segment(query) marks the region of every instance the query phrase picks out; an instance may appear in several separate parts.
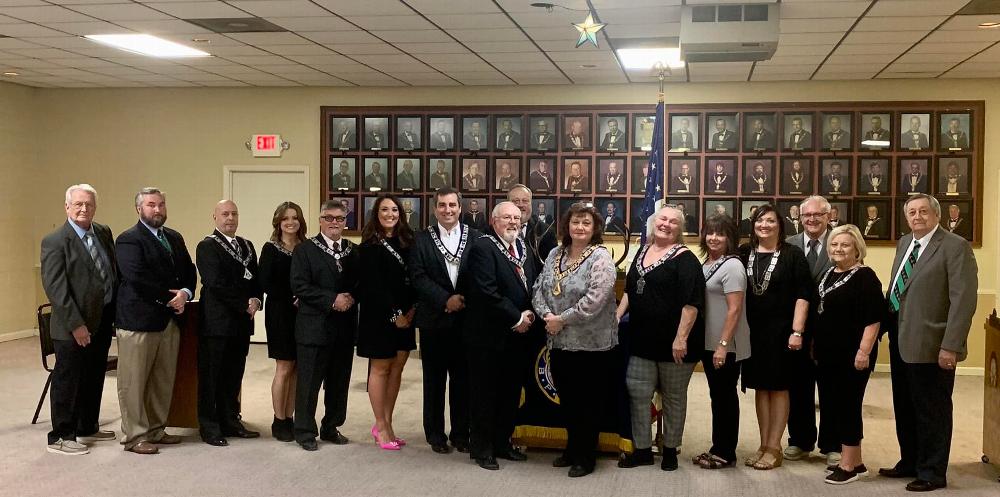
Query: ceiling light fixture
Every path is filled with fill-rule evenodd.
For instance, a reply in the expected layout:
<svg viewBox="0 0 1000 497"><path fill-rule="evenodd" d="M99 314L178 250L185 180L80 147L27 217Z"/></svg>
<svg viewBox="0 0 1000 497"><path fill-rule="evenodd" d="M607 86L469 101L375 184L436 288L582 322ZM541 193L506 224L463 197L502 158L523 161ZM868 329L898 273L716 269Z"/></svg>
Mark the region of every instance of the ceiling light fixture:
<svg viewBox="0 0 1000 497"><path fill-rule="evenodd" d="M1000 22L999 22L993 21L995 22L984 22L979 24L978 27L982 29L987 29L996 28L1000 27Z"/></svg>
<svg viewBox="0 0 1000 497"><path fill-rule="evenodd" d="M685 64L680 57L680 48L623 48L616 51L622 63L626 69L638 69L647 70L655 67L658 63L669 68L683 68Z"/></svg>
<svg viewBox="0 0 1000 497"><path fill-rule="evenodd" d="M20 76L20 73L12 71L6 71L8 72L3 72L3 76L12 77Z"/></svg>
<svg viewBox="0 0 1000 497"><path fill-rule="evenodd" d="M110 34L108 35L87 35L85 38L126 51L143 55L165 58L201 57L211 56L206 52L153 36L144 34Z"/></svg>

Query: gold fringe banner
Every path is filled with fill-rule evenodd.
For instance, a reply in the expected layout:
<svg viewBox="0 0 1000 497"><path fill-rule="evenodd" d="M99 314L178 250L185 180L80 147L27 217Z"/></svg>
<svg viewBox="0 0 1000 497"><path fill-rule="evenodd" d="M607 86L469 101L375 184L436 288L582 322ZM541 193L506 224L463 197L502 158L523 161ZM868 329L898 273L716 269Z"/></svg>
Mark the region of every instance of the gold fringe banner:
<svg viewBox="0 0 1000 497"><path fill-rule="evenodd" d="M567 437L566 428L560 428L520 425L515 428L512 438L517 445L532 447L555 449L561 449L565 448ZM601 432L599 436L598 447L599 451L611 453L631 453L634 449L632 441L624 438L617 434Z"/></svg>

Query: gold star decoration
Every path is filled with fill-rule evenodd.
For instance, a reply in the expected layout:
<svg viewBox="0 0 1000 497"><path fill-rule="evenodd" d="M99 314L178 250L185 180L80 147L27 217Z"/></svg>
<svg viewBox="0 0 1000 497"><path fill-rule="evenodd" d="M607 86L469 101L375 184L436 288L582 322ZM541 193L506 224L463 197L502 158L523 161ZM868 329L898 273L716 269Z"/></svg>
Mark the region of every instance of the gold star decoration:
<svg viewBox="0 0 1000 497"><path fill-rule="evenodd" d="M595 23L592 15L588 15L584 22L579 24L574 23L573 26L577 29L580 34L580 36L576 44L577 48L590 41L595 47L599 47L596 35L607 25L603 23Z"/></svg>

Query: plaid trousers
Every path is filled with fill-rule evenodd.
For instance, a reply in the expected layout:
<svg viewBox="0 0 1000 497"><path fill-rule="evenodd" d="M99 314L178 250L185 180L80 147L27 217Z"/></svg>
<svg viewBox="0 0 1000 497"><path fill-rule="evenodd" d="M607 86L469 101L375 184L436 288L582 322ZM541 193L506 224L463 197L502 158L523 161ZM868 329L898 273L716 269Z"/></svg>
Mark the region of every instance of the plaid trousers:
<svg viewBox="0 0 1000 497"><path fill-rule="evenodd" d="M678 448L681 444L686 417L688 386L695 367L695 363L687 363L677 364L671 361L659 362L638 357L633 355L629 361L626 379L630 400L632 427L635 449L646 449L652 446L651 428L652 422L650 404L655 389L659 391L663 400L664 446L670 448Z"/></svg>

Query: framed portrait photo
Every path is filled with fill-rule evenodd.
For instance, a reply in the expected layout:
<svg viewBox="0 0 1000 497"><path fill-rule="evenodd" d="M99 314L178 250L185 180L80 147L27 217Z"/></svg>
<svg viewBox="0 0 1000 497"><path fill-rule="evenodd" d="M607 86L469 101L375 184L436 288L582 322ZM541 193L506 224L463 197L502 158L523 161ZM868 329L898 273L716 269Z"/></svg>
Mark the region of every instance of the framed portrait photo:
<svg viewBox="0 0 1000 497"><path fill-rule="evenodd" d="M487 189L486 180L487 166L485 158L463 158L462 163L461 192L485 192Z"/></svg>
<svg viewBox="0 0 1000 497"><path fill-rule="evenodd" d="M655 114L633 114L633 128L632 150L637 152L642 151L650 151L652 147L653 137L653 130L655 123Z"/></svg>
<svg viewBox="0 0 1000 497"><path fill-rule="evenodd" d="M951 197L967 196L971 195L971 160L967 157L938 157L937 167L938 177L936 192L938 196Z"/></svg>
<svg viewBox="0 0 1000 497"><path fill-rule="evenodd" d="M743 162L743 175L742 194L750 196L774 196L775 190L774 159L762 157L744 157Z"/></svg>
<svg viewBox="0 0 1000 497"><path fill-rule="evenodd" d="M777 147L777 126L776 115L773 113L748 113L744 115L744 141L743 149L747 152L774 151Z"/></svg>
<svg viewBox="0 0 1000 497"><path fill-rule="evenodd" d="M489 132L489 119L485 116L464 116L462 119L462 150L469 151L488 151L490 147Z"/></svg>
<svg viewBox="0 0 1000 497"><path fill-rule="evenodd" d="M364 146L366 150L376 151L387 150L390 148L389 137L390 132L389 121L389 117L385 116L377 117L364 117Z"/></svg>
<svg viewBox="0 0 1000 497"><path fill-rule="evenodd" d="M593 149L592 140L592 129L591 116L586 115L563 116L563 128L565 135L563 138L563 151L584 151Z"/></svg>
<svg viewBox="0 0 1000 497"><path fill-rule="evenodd" d="M553 115L547 115L545 116L529 116L529 128L530 132L529 137L528 149L537 152L558 151L558 118Z"/></svg>
<svg viewBox="0 0 1000 497"><path fill-rule="evenodd" d="M591 193L591 183L590 178L591 164L589 158L568 157L563 158L562 183L562 193Z"/></svg>
<svg viewBox="0 0 1000 497"><path fill-rule="evenodd" d="M635 194L645 194L646 190L647 180L649 172L649 159L646 157L632 157L630 182L631 186L630 191Z"/></svg>
<svg viewBox="0 0 1000 497"><path fill-rule="evenodd" d="M358 118L351 116L330 116L329 139L329 147L331 150L348 151L354 151L358 149L357 131L357 127Z"/></svg>
<svg viewBox="0 0 1000 497"><path fill-rule="evenodd" d="M891 219L891 202L888 200L876 200L865 198L855 201L855 207L854 224L858 227L865 239L881 240L890 239Z"/></svg>
<svg viewBox="0 0 1000 497"><path fill-rule="evenodd" d="M700 192L699 163L699 159L692 157L672 157L669 161L668 175L669 173L667 193L671 195L696 195Z"/></svg>
<svg viewBox="0 0 1000 497"><path fill-rule="evenodd" d="M753 224L752 217L755 215L758 208L763 205L771 204L772 200L763 199L758 200L740 200L740 217L738 221L738 233L741 238L749 237L753 230Z"/></svg>
<svg viewBox="0 0 1000 497"><path fill-rule="evenodd" d="M529 159L528 187L535 193L551 193L555 191L557 182L556 175L555 158L541 157L534 157Z"/></svg>
<svg viewBox="0 0 1000 497"><path fill-rule="evenodd" d="M422 219L423 210L422 205L421 198L414 196L402 196L398 198L402 206L402 212L400 212L400 217L406 220L411 229L416 230L421 229L426 226Z"/></svg>
<svg viewBox="0 0 1000 497"><path fill-rule="evenodd" d="M940 130L939 149L943 151L964 151L969 150L972 142L972 133L971 128L972 120L971 113L966 112L964 113L944 113L940 114Z"/></svg>
<svg viewBox="0 0 1000 497"><path fill-rule="evenodd" d="M851 159L847 157L820 158L820 194L826 196L831 196L850 195L852 190L852 184Z"/></svg>
<svg viewBox="0 0 1000 497"><path fill-rule="evenodd" d="M851 139L852 127L852 118L853 114L849 112L841 112L825 113L821 113L822 150L827 151L853 150L853 143Z"/></svg>
<svg viewBox="0 0 1000 497"><path fill-rule="evenodd" d="M886 150L891 148L893 138L892 127L892 115L889 113L861 113L861 133L858 135L860 140L858 145L860 150Z"/></svg>
<svg viewBox="0 0 1000 497"><path fill-rule="evenodd" d="M454 163L452 158L442 157L432 157L428 159L428 172L427 183L431 191L436 191L442 188L454 186L453 180L454 176Z"/></svg>
<svg viewBox="0 0 1000 497"><path fill-rule="evenodd" d="M628 116L624 114L616 115L602 115L598 115L598 136L601 137L598 146L598 152L621 152L628 151L628 141L627 137L628 125Z"/></svg>
<svg viewBox="0 0 1000 497"><path fill-rule="evenodd" d="M626 162L626 158L606 157L597 158L598 166L598 171L597 192L607 194L627 193L626 185L627 175Z"/></svg>
<svg viewBox="0 0 1000 497"><path fill-rule="evenodd" d="M330 190L339 191L357 191L357 175L356 158L352 157L336 157L330 157L328 170L329 178Z"/></svg>
<svg viewBox="0 0 1000 497"><path fill-rule="evenodd" d="M849 201L838 199L831 201L830 221L829 226L834 227L844 224L850 223L851 210L851 206Z"/></svg>
<svg viewBox="0 0 1000 497"><path fill-rule="evenodd" d="M871 196L887 196L891 194L891 179L892 177L889 160L884 158L861 158L857 178L856 192L858 195Z"/></svg>
<svg viewBox="0 0 1000 497"><path fill-rule="evenodd" d="M331 197L330 200L340 201L345 207L347 211L345 215L346 218L345 223L345 229L354 231L358 229L358 224L356 208L356 202L354 197Z"/></svg>
<svg viewBox="0 0 1000 497"><path fill-rule="evenodd" d="M388 159L376 157L372 158L364 158L364 174L363 189L372 192L377 192L389 189L388 172Z"/></svg>
<svg viewBox="0 0 1000 497"><path fill-rule="evenodd" d="M736 113L730 114L708 114L706 120L706 136L710 137L707 147L709 151L738 151L739 137L739 127Z"/></svg>
<svg viewBox="0 0 1000 497"><path fill-rule="evenodd" d="M397 132L396 139L396 149L406 151L421 150L423 146L422 131L422 118L419 116L400 116L396 118L396 128Z"/></svg>
<svg viewBox="0 0 1000 497"><path fill-rule="evenodd" d="M519 151L523 150L523 121L521 116L495 116L496 141L495 151Z"/></svg>
<svg viewBox="0 0 1000 497"><path fill-rule="evenodd" d="M942 228L966 239L972 242L974 235L974 226L973 219L974 211L972 202L946 198L941 200L942 215L940 224Z"/></svg>
<svg viewBox="0 0 1000 497"><path fill-rule="evenodd" d="M665 202L665 205L672 205L681 211L684 221L684 235L691 236L698 235L700 231L700 214L699 216L700 203L698 199L694 198L671 198Z"/></svg>
<svg viewBox="0 0 1000 497"><path fill-rule="evenodd" d="M707 166L704 181L704 193L707 195L735 195L737 192L738 176L736 166L736 159L729 157L709 157L707 160Z"/></svg>
<svg viewBox="0 0 1000 497"><path fill-rule="evenodd" d="M670 124L670 140L669 145L670 151L682 152L685 151L696 151L700 150L700 114L671 114L669 122Z"/></svg>
<svg viewBox="0 0 1000 497"><path fill-rule="evenodd" d="M521 159L514 157L496 157L494 161L493 191L497 192L506 193L515 185L522 184L521 173Z"/></svg>
<svg viewBox="0 0 1000 497"><path fill-rule="evenodd" d="M630 234L637 235L646 230L646 220L642 215L642 207L644 202L644 198L638 198L634 197L629 199L629 228Z"/></svg>
<svg viewBox="0 0 1000 497"><path fill-rule="evenodd" d="M628 231L625 223L626 215L626 199L620 198L599 197L594 200L594 207L604 222L604 232L627 235Z"/></svg>
<svg viewBox="0 0 1000 497"><path fill-rule="evenodd" d="M556 213L555 200L551 198L534 197L532 200L532 220L538 223L549 225L553 224L556 220L555 215Z"/></svg>
<svg viewBox="0 0 1000 497"><path fill-rule="evenodd" d="M450 116L429 116L428 142L427 147L429 150L442 151L451 151L455 149L454 131L455 125L455 118Z"/></svg>
<svg viewBox="0 0 1000 497"><path fill-rule="evenodd" d="M735 200L731 199L705 199L703 203L703 217L702 222L710 217L714 215L721 216L725 216L729 218L734 222L736 217L735 206Z"/></svg>
<svg viewBox="0 0 1000 497"><path fill-rule="evenodd" d="M786 114L782 116L784 121L783 132L783 151L810 151L814 149L813 121L813 114Z"/></svg>
<svg viewBox="0 0 1000 497"><path fill-rule="evenodd" d="M911 195L919 193L929 194L931 185L930 176L930 163L928 158L924 157L900 157L898 160L897 170L898 178L898 187L897 194L902 195Z"/></svg>
<svg viewBox="0 0 1000 497"><path fill-rule="evenodd" d="M368 222L369 217L373 216L373 211L375 203L377 196L364 196L363 199L363 205L364 209L361 214L360 225L362 226Z"/></svg>
<svg viewBox="0 0 1000 497"><path fill-rule="evenodd" d="M421 174L421 157L397 157L395 160L396 169L395 170L395 190L402 192L422 191Z"/></svg>
<svg viewBox="0 0 1000 497"><path fill-rule="evenodd" d="M490 222L488 213L491 208L487 203L486 197L463 197L462 202L462 209L461 222L472 228L482 231L488 227Z"/></svg>
<svg viewBox="0 0 1000 497"><path fill-rule="evenodd" d="M800 216L800 200L778 200L775 207L778 213L784 226L786 237L803 233L804 227L803 220Z"/></svg>
<svg viewBox="0 0 1000 497"><path fill-rule="evenodd" d="M919 112L917 113L901 113L899 127L900 131L899 142L899 150L922 151L931 150L930 135L930 128L931 114L928 112Z"/></svg>
<svg viewBox="0 0 1000 497"><path fill-rule="evenodd" d="M779 193L782 195L795 196L807 196L813 194L814 190L813 183L813 162L811 158L800 156L801 157L782 158L781 165L781 179L779 185Z"/></svg>

